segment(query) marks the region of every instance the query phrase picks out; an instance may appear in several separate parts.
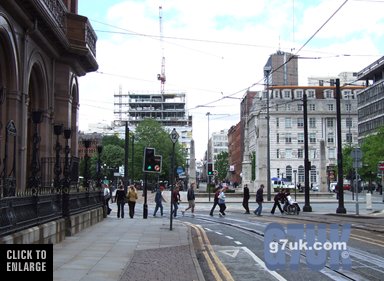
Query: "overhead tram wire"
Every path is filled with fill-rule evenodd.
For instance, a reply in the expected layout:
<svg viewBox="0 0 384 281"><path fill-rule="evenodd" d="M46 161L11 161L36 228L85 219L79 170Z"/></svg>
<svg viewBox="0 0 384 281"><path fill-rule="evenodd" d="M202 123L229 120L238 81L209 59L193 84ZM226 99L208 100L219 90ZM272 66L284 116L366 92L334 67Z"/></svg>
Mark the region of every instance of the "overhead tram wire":
<svg viewBox="0 0 384 281"><path fill-rule="evenodd" d="M300 53L305 46L313 39L328 22L335 16L348 1L349 0L345 0L331 15L314 33L298 50L297 52L286 61L279 66L275 69L274 69L268 74L270 75L274 73L278 70L284 66L294 58L297 58L299 53ZM259 80L251 85L243 89L242 91L244 91L253 87L256 85L261 83L264 79L264 77ZM211 103L217 102L223 99L223 98L204 104L206 105L213 104ZM236 92L226 97L230 97L235 95L239 93L239 91Z"/></svg>
<svg viewBox="0 0 384 281"><path fill-rule="evenodd" d="M285 62L276 68L272 70L270 74L274 73L287 64L292 59L299 56L298 55L302 50L317 34L340 10L349 0L345 0L328 19L324 22L306 42L300 47L296 53ZM172 39L194 41L209 43L223 44L243 46L254 47L266 47L266 46L257 45L251 44L240 43L224 41L207 40L203 39L198 39L178 37L164 37L162 38ZM216 103L223 100L223 99L232 97L253 87L257 85L264 85L263 80L264 82L264 77L259 80L251 85L244 88L231 94L213 101L209 102L203 105L208 105ZM162 36L150 35L135 32L129 31L128 35L129 34L151 38L159 39ZM124 30L127 30L122 28L107 24L105 25ZM119 33L119 32L115 32L107 31L113 33ZM99 21L94 21L97 22Z"/></svg>

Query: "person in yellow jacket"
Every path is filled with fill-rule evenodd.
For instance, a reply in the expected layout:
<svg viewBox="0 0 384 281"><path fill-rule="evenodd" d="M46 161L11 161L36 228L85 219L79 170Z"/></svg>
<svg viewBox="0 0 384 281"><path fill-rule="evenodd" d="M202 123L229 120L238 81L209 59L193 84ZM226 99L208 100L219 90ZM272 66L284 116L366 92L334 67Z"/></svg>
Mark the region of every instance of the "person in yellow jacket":
<svg viewBox="0 0 384 281"><path fill-rule="evenodd" d="M138 194L136 189L134 185L130 185L128 189L127 195L127 199L129 208L129 214L130 218L132 218L134 217L136 201L138 198Z"/></svg>

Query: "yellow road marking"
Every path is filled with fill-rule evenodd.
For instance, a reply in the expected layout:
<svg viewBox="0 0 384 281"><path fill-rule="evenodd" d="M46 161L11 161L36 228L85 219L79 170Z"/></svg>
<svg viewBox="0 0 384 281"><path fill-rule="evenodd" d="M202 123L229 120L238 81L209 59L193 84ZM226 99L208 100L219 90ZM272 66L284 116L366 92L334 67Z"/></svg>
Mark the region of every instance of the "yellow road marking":
<svg viewBox="0 0 384 281"><path fill-rule="evenodd" d="M194 228L196 231L198 236L198 240L203 250L203 254L214 277L216 281L221 281L223 280L220 275L219 272L223 275L224 280L229 281L234 281L233 277L232 276L225 266L217 256L214 251L206 234L203 228L200 226L185 222L187 224Z"/></svg>

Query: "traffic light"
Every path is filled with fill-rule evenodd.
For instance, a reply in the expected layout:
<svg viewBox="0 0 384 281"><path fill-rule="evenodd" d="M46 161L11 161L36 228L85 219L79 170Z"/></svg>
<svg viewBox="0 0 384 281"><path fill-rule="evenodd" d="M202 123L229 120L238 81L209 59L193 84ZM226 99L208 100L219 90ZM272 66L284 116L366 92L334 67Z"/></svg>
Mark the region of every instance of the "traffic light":
<svg viewBox="0 0 384 281"><path fill-rule="evenodd" d="M153 148L145 148L144 151L143 172L154 172L155 170L155 149Z"/></svg>
<svg viewBox="0 0 384 281"><path fill-rule="evenodd" d="M155 149L153 148L145 148L144 151L143 170L143 172L147 172L160 173L162 168L162 156L160 155L155 155Z"/></svg>
<svg viewBox="0 0 384 281"><path fill-rule="evenodd" d="M208 163L207 175L210 176L214 175L213 174L213 163Z"/></svg>
<svg viewBox="0 0 384 281"><path fill-rule="evenodd" d="M154 172L156 172L160 173L162 168L162 156L160 155L155 155L154 162L155 162L154 167Z"/></svg>

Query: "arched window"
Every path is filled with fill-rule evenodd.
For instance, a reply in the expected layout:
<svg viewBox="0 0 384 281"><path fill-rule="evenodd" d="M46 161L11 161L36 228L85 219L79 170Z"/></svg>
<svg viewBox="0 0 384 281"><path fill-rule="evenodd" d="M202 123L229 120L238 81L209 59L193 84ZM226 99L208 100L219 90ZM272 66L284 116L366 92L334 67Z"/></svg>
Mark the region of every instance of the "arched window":
<svg viewBox="0 0 384 281"><path fill-rule="evenodd" d="M286 165L286 177L288 181L292 182L292 167L288 165L287 167Z"/></svg>
<svg viewBox="0 0 384 281"><path fill-rule="evenodd" d="M312 165L311 167L310 174L310 182L312 183L316 183L317 181L317 175L316 166Z"/></svg>
<svg viewBox="0 0 384 281"><path fill-rule="evenodd" d="M304 171L304 166L300 165L298 168L298 182L300 183L304 183L305 178Z"/></svg>

